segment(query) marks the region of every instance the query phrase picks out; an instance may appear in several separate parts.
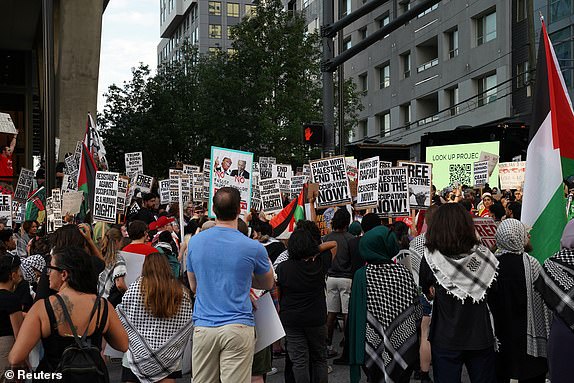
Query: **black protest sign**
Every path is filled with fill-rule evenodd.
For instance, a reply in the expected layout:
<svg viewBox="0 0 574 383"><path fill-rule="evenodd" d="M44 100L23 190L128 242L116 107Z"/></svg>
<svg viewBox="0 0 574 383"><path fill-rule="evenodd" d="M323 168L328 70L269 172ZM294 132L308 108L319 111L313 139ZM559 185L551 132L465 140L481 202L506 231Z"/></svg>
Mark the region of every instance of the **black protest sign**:
<svg viewBox="0 0 574 383"><path fill-rule="evenodd" d="M32 189L33 183L34 171L28 169L22 168L19 176L17 185L14 194L14 199L21 202L25 202L28 196Z"/></svg>
<svg viewBox="0 0 574 383"><path fill-rule="evenodd" d="M342 205L352 203L352 198L347 175L345 159L342 155L313 161L310 161L311 173L311 182L320 184L317 201L317 207L321 208L325 207Z"/></svg>
<svg viewBox="0 0 574 383"><path fill-rule="evenodd" d="M418 209L425 210L429 208L431 204L432 171L432 164L428 163L421 163L405 161L399 161L397 165L407 167L408 177L407 184L408 182L410 209Z"/></svg>
<svg viewBox="0 0 574 383"><path fill-rule="evenodd" d="M408 172L406 167L386 167L379 170L381 171L379 201L378 213L380 217L410 216L410 211L409 196L407 184Z"/></svg>
<svg viewBox="0 0 574 383"><path fill-rule="evenodd" d="M97 171L95 179L95 190L94 199L93 220L111 223L116 222L119 173L111 172L105 172Z"/></svg>

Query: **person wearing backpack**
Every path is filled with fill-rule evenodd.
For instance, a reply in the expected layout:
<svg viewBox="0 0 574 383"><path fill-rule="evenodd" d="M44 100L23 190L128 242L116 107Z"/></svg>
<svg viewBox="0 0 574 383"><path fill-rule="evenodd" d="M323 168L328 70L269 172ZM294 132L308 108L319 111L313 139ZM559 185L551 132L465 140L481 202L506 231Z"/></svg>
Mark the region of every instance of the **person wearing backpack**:
<svg viewBox="0 0 574 383"><path fill-rule="evenodd" d="M166 230L160 233L158 237L158 241L155 246L159 253L164 255L168 261L173 274L176 279L179 278L180 274L181 265L178 259L178 250L176 245L172 238L172 233Z"/></svg>
<svg viewBox="0 0 574 383"><path fill-rule="evenodd" d="M83 249L75 247L67 247L54 250L48 269L50 288L57 291L56 295L37 301L26 316L21 328L21 334L17 338L8 358L10 366L20 366L24 364L30 352L40 339L45 353L35 373L62 373L62 382L109 382L108 373L100 352L103 337L115 349L124 352L128 349L128 337L112 305L97 295L97 274L90 259Z"/></svg>

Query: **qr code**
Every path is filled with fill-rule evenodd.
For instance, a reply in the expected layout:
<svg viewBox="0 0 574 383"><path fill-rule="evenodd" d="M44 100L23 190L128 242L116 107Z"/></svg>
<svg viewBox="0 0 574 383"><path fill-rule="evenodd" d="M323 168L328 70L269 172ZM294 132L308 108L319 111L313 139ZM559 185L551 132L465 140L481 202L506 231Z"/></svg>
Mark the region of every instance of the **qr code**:
<svg viewBox="0 0 574 383"><path fill-rule="evenodd" d="M449 167L449 173L450 185L456 186L463 185L472 185L471 178L471 164L451 164Z"/></svg>

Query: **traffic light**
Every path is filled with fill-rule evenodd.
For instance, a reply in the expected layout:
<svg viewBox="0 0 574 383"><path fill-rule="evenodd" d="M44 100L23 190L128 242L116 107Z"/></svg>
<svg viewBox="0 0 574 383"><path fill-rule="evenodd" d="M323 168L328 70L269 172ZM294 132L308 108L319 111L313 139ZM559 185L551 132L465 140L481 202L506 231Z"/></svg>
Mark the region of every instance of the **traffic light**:
<svg viewBox="0 0 574 383"><path fill-rule="evenodd" d="M323 145L323 125L318 123L303 124L303 139L304 143L311 145Z"/></svg>

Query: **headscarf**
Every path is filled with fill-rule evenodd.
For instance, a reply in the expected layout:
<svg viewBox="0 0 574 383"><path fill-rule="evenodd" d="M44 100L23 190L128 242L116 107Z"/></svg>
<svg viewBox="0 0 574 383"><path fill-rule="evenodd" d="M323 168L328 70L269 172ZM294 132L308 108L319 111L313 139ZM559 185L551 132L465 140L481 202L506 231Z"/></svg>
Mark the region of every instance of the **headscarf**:
<svg viewBox="0 0 574 383"><path fill-rule="evenodd" d="M355 221L349 226L348 231L349 233L355 236L357 236L361 234L362 232L361 224L357 221Z"/></svg>
<svg viewBox="0 0 574 383"><path fill-rule="evenodd" d="M560 244L562 249L574 249L574 220L572 220L568 222L568 223L565 227L563 233Z"/></svg>
<svg viewBox="0 0 574 383"><path fill-rule="evenodd" d="M528 235L525 226L519 221L516 219L510 218L502 221L497 230L495 235L497 248L496 255L498 256L505 253L510 253L523 254L525 245L528 243Z"/></svg>
<svg viewBox="0 0 574 383"><path fill-rule="evenodd" d="M32 255L28 257L21 258L21 265L20 265L22 272L23 277L27 282L31 283L35 283L37 278L34 271L42 272L46 265L46 261L41 255L37 254L36 255Z"/></svg>
<svg viewBox="0 0 574 383"><path fill-rule="evenodd" d="M359 254L364 260L371 264L391 263L393 258L398 254L399 250L398 242L394 233L385 226L378 226L369 231L363 236L359 242Z"/></svg>

